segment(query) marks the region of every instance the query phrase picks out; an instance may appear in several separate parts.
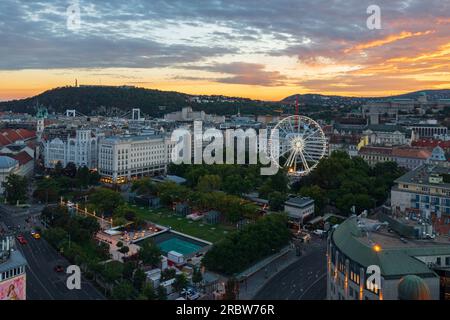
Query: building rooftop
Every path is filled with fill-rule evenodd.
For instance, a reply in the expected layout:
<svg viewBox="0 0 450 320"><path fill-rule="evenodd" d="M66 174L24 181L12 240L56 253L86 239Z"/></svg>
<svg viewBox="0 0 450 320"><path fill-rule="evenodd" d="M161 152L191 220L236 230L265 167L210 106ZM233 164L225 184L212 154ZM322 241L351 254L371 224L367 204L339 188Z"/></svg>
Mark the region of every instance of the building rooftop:
<svg viewBox="0 0 450 320"><path fill-rule="evenodd" d="M363 146L359 151L360 154L372 154L374 153L388 155L392 155L393 151L393 148L391 147L386 147L368 146Z"/></svg>
<svg viewBox="0 0 450 320"><path fill-rule="evenodd" d="M145 141L152 140L161 139L165 136L156 134L154 135L123 135L111 136L103 139L103 141L112 142L131 141Z"/></svg>
<svg viewBox="0 0 450 320"><path fill-rule="evenodd" d="M413 239L403 240L394 232L389 232L386 227L382 227L375 231L366 231L360 227L361 219L356 216L352 216L345 221L334 230L332 234L333 241L340 251L354 261L364 267L375 265L380 266L383 277L399 278L403 276L412 274L419 275L423 277L434 277L435 273L427 265L416 258L419 256L450 255L450 243L447 237L437 237L433 240L417 240ZM364 219L367 224L379 222L374 220Z"/></svg>
<svg viewBox="0 0 450 320"><path fill-rule="evenodd" d="M421 185L430 185L430 177L438 176L449 175L449 170L447 167L443 167L429 164L425 164L420 166L415 169L408 172L402 176L395 180L395 183L402 184L406 184L411 183ZM446 182L447 181L443 181L439 183L439 187L450 188L450 183Z"/></svg>
<svg viewBox="0 0 450 320"><path fill-rule="evenodd" d="M295 197L288 199L285 203L285 205L300 207L305 207L314 204L314 200L308 197Z"/></svg>
<svg viewBox="0 0 450 320"><path fill-rule="evenodd" d="M401 147L399 148L394 148L392 151L392 155L397 157L408 158L428 159L431 155L431 151L421 148Z"/></svg>
<svg viewBox="0 0 450 320"><path fill-rule="evenodd" d="M0 273L3 272L22 266L27 265L27 261L26 260L20 252L15 250L11 250L9 257L6 261L7 262L0 263Z"/></svg>
<svg viewBox="0 0 450 320"><path fill-rule="evenodd" d="M405 132L406 130L401 126L397 125L377 124L371 124L366 126L365 130L370 130L376 132Z"/></svg>
<svg viewBox="0 0 450 320"><path fill-rule="evenodd" d="M8 169L17 165L18 163L19 162L11 157L7 156L0 156L0 169Z"/></svg>

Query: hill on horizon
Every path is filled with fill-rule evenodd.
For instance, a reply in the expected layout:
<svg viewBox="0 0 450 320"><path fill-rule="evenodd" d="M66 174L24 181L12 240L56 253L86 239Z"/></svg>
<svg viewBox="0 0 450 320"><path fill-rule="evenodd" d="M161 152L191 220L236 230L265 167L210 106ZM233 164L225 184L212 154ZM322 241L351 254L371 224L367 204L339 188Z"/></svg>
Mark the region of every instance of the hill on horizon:
<svg viewBox="0 0 450 320"><path fill-rule="evenodd" d="M240 111L255 114L264 114L271 113L280 106L280 102L274 102L255 100L245 98L218 96L192 95L176 92L125 86L89 86L71 87L67 86L51 89L32 97L22 99L0 102L0 110L34 114L38 105L46 107L50 113L63 113L68 109L75 109L82 114L89 115L113 115L117 116L131 110L133 108L140 108L142 113L154 117L158 117L170 112L177 111L184 107L190 106L195 110L202 110L208 113L223 115L236 114ZM209 102L201 102L191 99L195 97L202 97Z"/></svg>
<svg viewBox="0 0 450 320"><path fill-rule="evenodd" d="M129 111L133 108L140 108L142 113L154 117L159 117L167 113L180 110L184 107L190 106L195 110L202 110L208 113L223 115L230 115L239 113L256 115L265 114L278 114L282 108L286 111L295 103L296 95L292 95L277 102L256 100L235 97L199 95L204 102L191 99L196 96L178 92L123 86L81 86L79 87L61 87L48 90L33 97L22 99L0 102L0 111L10 111L23 113L36 114L37 105L46 107L50 113L63 113L68 109L75 109L82 114L89 115L100 115L119 116ZM422 90L395 96L383 97L352 97L332 95L312 94L298 94L300 103L313 106L326 107L344 104L353 106L357 106L372 100L381 100L389 98L416 98L425 91L429 100L450 99L450 88L441 90Z"/></svg>
<svg viewBox="0 0 450 320"><path fill-rule="evenodd" d="M405 98L417 99L424 92L430 100L445 99L450 99L450 89L424 89L426 90L421 90L398 95L387 96L379 97L363 97L334 95L314 94L297 94L291 95L281 100L281 102L288 103L295 103L296 97L298 96L300 101L304 103L312 103L320 101L333 99L362 101L379 100Z"/></svg>

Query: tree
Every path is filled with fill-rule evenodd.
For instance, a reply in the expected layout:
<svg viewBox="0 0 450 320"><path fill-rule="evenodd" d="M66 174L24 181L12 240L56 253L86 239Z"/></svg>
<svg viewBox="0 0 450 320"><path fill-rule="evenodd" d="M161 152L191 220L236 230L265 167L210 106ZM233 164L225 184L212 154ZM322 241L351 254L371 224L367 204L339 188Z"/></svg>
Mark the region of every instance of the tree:
<svg viewBox="0 0 450 320"><path fill-rule="evenodd" d="M153 182L148 178L143 178L133 182L131 189L133 191L140 195L149 195L154 194L157 192L157 188L154 182Z"/></svg>
<svg viewBox="0 0 450 320"><path fill-rule="evenodd" d="M37 183L37 187L33 194L33 197L38 199L41 201L46 203L53 202L57 201L60 191L60 187L56 180L53 178L44 178L44 179L40 181Z"/></svg>
<svg viewBox="0 0 450 320"><path fill-rule="evenodd" d="M203 278L203 276L199 268L195 268L193 272L192 278L192 282L197 285L202 282Z"/></svg>
<svg viewBox="0 0 450 320"><path fill-rule="evenodd" d="M175 280L173 284L173 289L174 287L175 291L179 292L185 288L188 284L188 281L186 277L183 273L182 273L175 276Z"/></svg>
<svg viewBox="0 0 450 320"><path fill-rule="evenodd" d="M169 268L171 269L166 269L162 271L161 276L161 280L164 281L169 280L175 278L176 274L176 271L177 270Z"/></svg>
<svg viewBox="0 0 450 320"><path fill-rule="evenodd" d="M63 166L61 162L62 161L58 161L55 165L54 169L52 171L52 175L56 177L58 177L62 175L64 170Z"/></svg>
<svg viewBox="0 0 450 320"><path fill-rule="evenodd" d="M230 278L229 278L225 285L225 294L224 299L227 300L236 300L238 295L239 290L238 288L238 284L237 280L233 277L232 277Z"/></svg>
<svg viewBox="0 0 450 320"><path fill-rule="evenodd" d="M159 264L161 260L161 251L158 246L151 241L145 241L141 247L138 254L139 255L139 259L146 265L148 265L155 266Z"/></svg>
<svg viewBox="0 0 450 320"><path fill-rule="evenodd" d="M235 175L227 176L223 184L223 190L229 194L236 195L242 195L242 194L250 191L251 187L251 186L250 182L241 176L242 175Z"/></svg>
<svg viewBox="0 0 450 320"><path fill-rule="evenodd" d="M118 251L121 253L126 255L129 251L130 251L128 246L122 246Z"/></svg>
<svg viewBox="0 0 450 320"><path fill-rule="evenodd" d="M143 288L146 278L146 273L141 269L139 268L135 270L133 277L133 285L136 290L141 291Z"/></svg>
<svg viewBox="0 0 450 320"><path fill-rule="evenodd" d="M214 244L212 248L205 254L202 263L207 269L228 275L238 273L254 264L256 262L276 252L289 243L291 235L287 227L287 216L283 214L272 214L264 217L251 224L245 226L242 230L228 234L223 240Z"/></svg>
<svg viewBox="0 0 450 320"><path fill-rule="evenodd" d="M206 175L199 178L197 186L197 189L202 192L209 192L215 190L219 190L221 185L221 180L220 176L216 175Z"/></svg>
<svg viewBox="0 0 450 320"><path fill-rule="evenodd" d="M76 174L75 178L80 188L83 187L87 188L90 183L90 173L89 169L85 166L84 166L80 168Z"/></svg>
<svg viewBox="0 0 450 320"><path fill-rule="evenodd" d="M145 296L147 300L156 300L158 296L157 295L154 288L150 283L146 283L143 288L142 292L143 296Z"/></svg>
<svg viewBox="0 0 450 320"><path fill-rule="evenodd" d="M283 211L284 209L284 204L286 200L286 195L281 193L281 192L276 191L271 193L270 193L268 198L270 210L273 211Z"/></svg>
<svg viewBox="0 0 450 320"><path fill-rule="evenodd" d="M98 185L100 181L101 177L98 171L90 171L89 178L89 185Z"/></svg>
<svg viewBox="0 0 450 320"><path fill-rule="evenodd" d="M66 168L64 170L64 174L69 177L72 178L74 178L77 173L77 168L75 164L76 163L70 162L68 164L67 162Z"/></svg>
<svg viewBox="0 0 450 320"><path fill-rule="evenodd" d="M319 214L324 209L326 200L326 197L323 190L318 186L316 185L312 185L314 186L308 186L301 188L299 192L301 196L309 197L313 199L315 203L316 210Z"/></svg>
<svg viewBox="0 0 450 320"><path fill-rule="evenodd" d="M118 280L121 279L123 273L124 265L122 262L116 261L111 261L109 262L104 264L104 267L101 272L102 275L107 282L113 283Z"/></svg>
<svg viewBox="0 0 450 320"><path fill-rule="evenodd" d="M124 280L117 284L114 288L112 294L112 299L117 300L128 300L133 299L136 293L132 285L129 281Z"/></svg>
<svg viewBox="0 0 450 320"><path fill-rule="evenodd" d="M160 287L159 285L156 291L157 297L158 300L167 300L167 291L164 287L160 285Z"/></svg>
<svg viewBox="0 0 450 320"><path fill-rule="evenodd" d="M134 271L135 271L136 267L136 263L132 261L128 261L124 263L123 272L122 274L124 278L128 280L132 280Z"/></svg>
<svg viewBox="0 0 450 320"><path fill-rule="evenodd" d="M90 196L89 201L100 213L109 214L113 214L114 210L124 203L124 199L120 193L106 188L99 188Z"/></svg>
<svg viewBox="0 0 450 320"><path fill-rule="evenodd" d="M9 204L15 204L22 201L26 201L27 187L27 179L18 175L14 174L9 174L11 175L7 176L4 182L1 183L4 189L4 194L6 199Z"/></svg>
<svg viewBox="0 0 450 320"><path fill-rule="evenodd" d="M175 202L185 201L185 200L190 198L191 190L185 186L179 185L173 182L166 182L157 184L159 196L161 200L161 202L167 205L171 205Z"/></svg>
<svg viewBox="0 0 450 320"><path fill-rule="evenodd" d="M61 248L63 242L67 240L68 238L68 234L63 228L57 227L55 228L50 228L45 231L43 235L47 241L51 244L56 248Z"/></svg>

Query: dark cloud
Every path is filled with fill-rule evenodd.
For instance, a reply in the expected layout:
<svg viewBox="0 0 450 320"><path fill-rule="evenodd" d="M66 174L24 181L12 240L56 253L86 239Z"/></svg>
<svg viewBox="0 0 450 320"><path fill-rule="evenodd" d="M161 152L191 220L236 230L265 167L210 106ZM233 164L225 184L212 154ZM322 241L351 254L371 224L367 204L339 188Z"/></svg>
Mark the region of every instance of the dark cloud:
<svg viewBox="0 0 450 320"><path fill-rule="evenodd" d="M283 85L288 79L280 72L259 63L246 63L241 61L251 61L251 54L260 54L272 57L281 56L297 57L300 62L313 65L321 63L321 59L328 58L337 63L366 67L383 63L387 60L402 56L423 54L437 49L450 38L449 24L435 21L450 21L450 1L434 0L307 0L133 0L112 0L108 1L80 0L82 28L75 33L66 28L66 8L76 0L33 1L25 0L0 0L0 70L76 68L156 68L169 67L193 69L214 73L211 77L187 76L183 78L208 80L226 83L272 86ZM366 50L358 50L362 45L400 34L405 31L413 33L432 31L433 36L398 39L386 45L372 45ZM375 3L381 7L382 30L370 30L366 27L367 7ZM318 80L302 84L319 87L329 82ZM210 64L224 55L229 55L227 63ZM348 83L348 88L354 88L358 83ZM373 84L363 80L368 86Z"/></svg>

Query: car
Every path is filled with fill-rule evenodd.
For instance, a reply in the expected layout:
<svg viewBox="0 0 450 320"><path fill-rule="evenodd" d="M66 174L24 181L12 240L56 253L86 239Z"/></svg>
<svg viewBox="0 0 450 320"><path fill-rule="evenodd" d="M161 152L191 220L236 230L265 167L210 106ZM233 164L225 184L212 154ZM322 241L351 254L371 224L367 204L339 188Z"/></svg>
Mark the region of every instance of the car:
<svg viewBox="0 0 450 320"><path fill-rule="evenodd" d="M25 239L23 235L19 235L16 237L19 243L23 245L27 244L27 240Z"/></svg>
<svg viewBox="0 0 450 320"><path fill-rule="evenodd" d="M182 290L181 295L189 300L195 300L199 299L200 296L198 292L191 288L186 288Z"/></svg>
<svg viewBox="0 0 450 320"><path fill-rule="evenodd" d="M40 234L36 232L32 232L31 234L33 238L37 240L41 238L41 235Z"/></svg>
<svg viewBox="0 0 450 320"><path fill-rule="evenodd" d="M325 231L318 229L316 230L314 230L313 233L314 234L318 236L322 236L325 232Z"/></svg>
<svg viewBox="0 0 450 320"><path fill-rule="evenodd" d="M57 265L54 267L54 271L58 273L61 273L65 271L63 266L59 265Z"/></svg>

